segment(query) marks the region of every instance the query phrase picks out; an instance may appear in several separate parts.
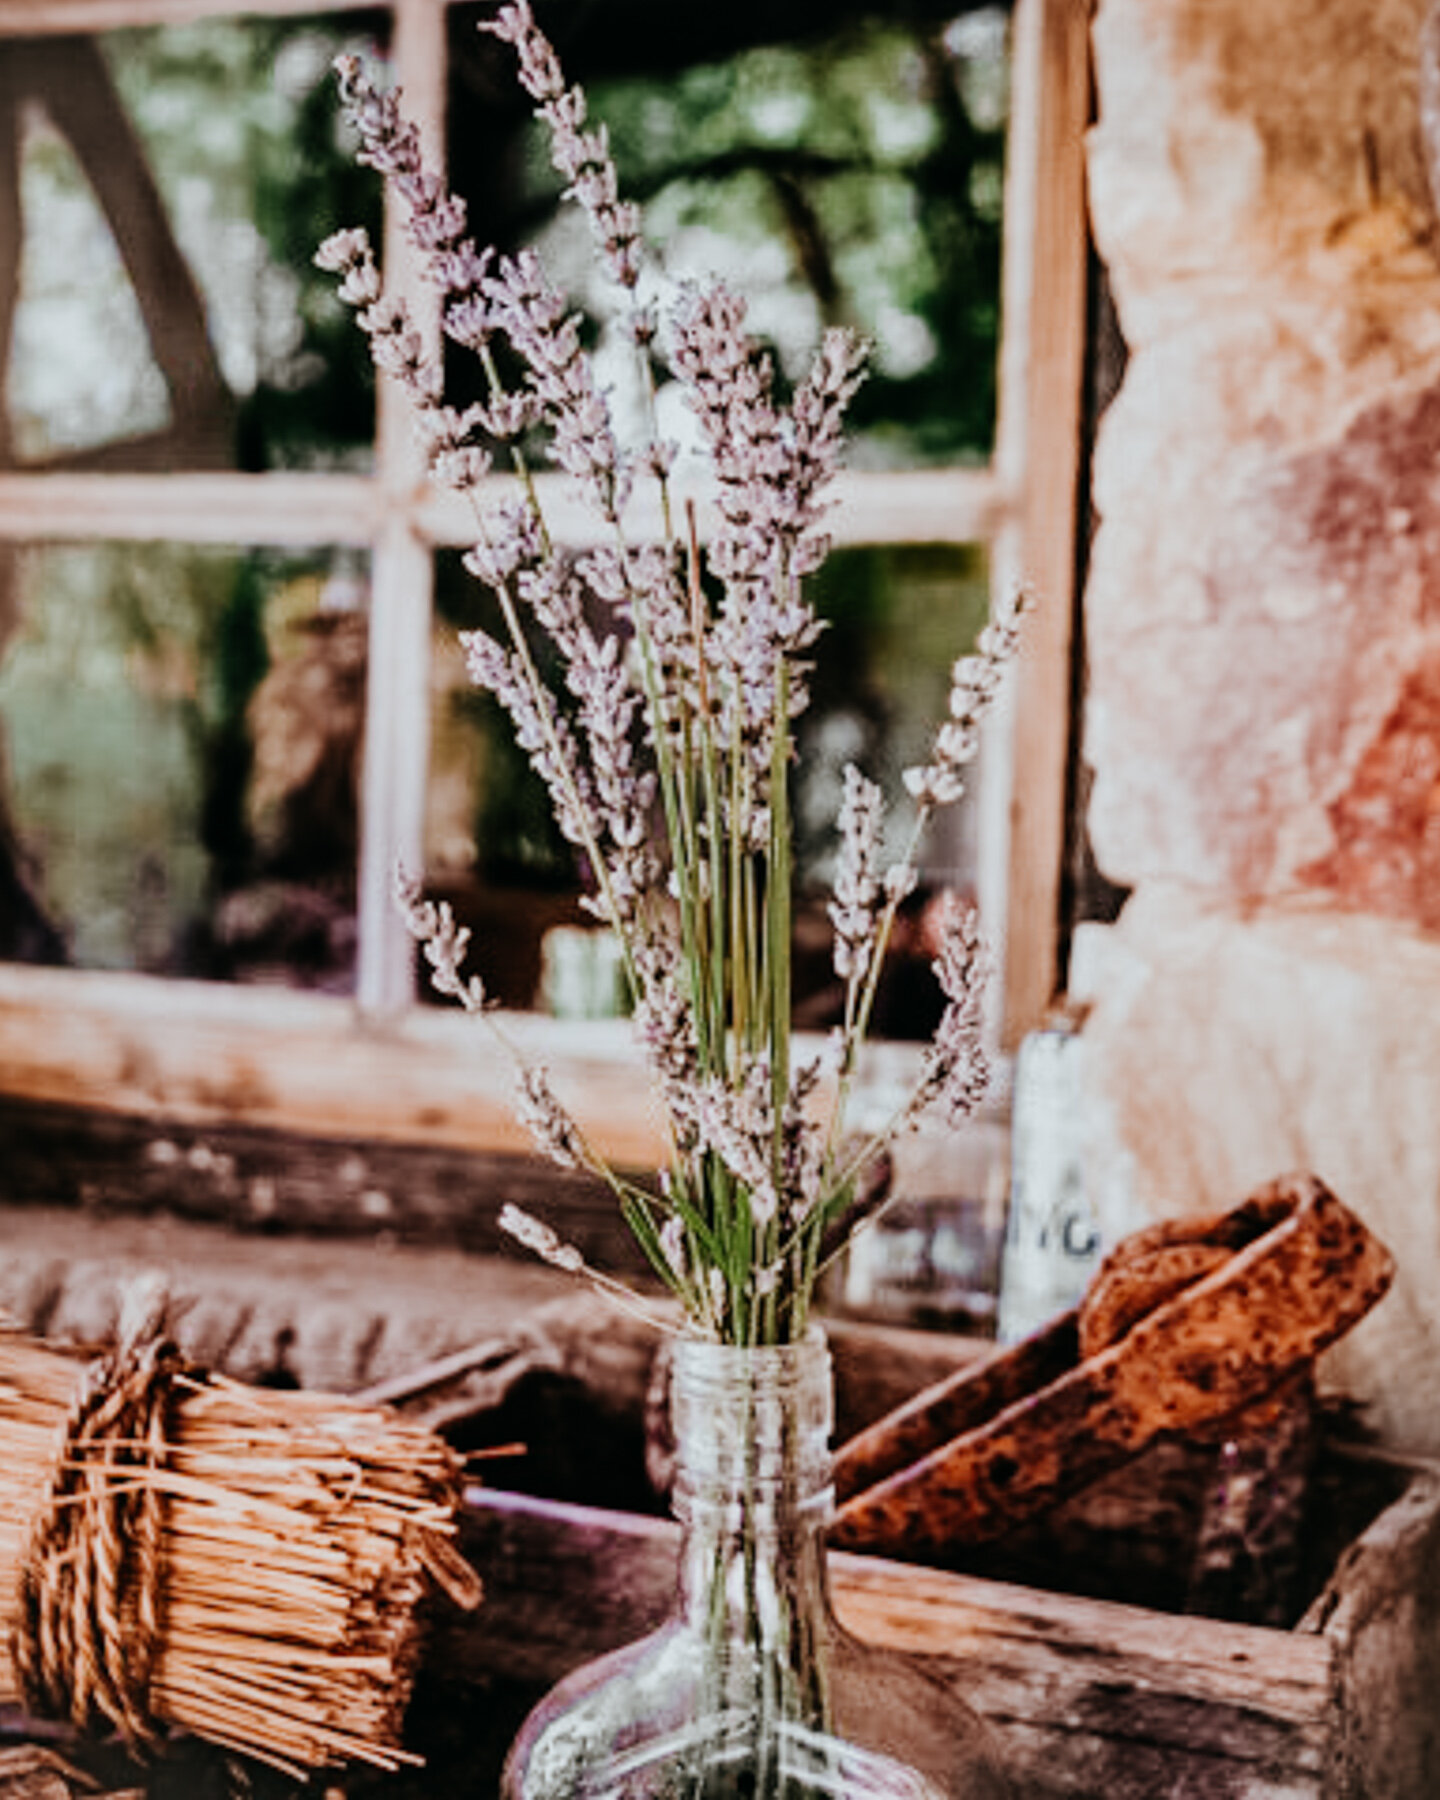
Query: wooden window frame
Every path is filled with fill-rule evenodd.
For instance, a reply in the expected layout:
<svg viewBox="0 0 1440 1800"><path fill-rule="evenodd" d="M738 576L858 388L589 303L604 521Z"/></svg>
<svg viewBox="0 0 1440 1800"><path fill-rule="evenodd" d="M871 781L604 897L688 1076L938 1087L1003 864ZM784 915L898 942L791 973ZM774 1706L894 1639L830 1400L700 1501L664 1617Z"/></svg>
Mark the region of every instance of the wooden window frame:
<svg viewBox="0 0 1440 1800"><path fill-rule="evenodd" d="M428 487L398 391L380 381L374 473L0 474L0 539L25 542L164 539L197 543L354 546L370 551L372 594L358 905L359 951L355 999L152 977L0 965L0 1093L197 1122L236 1120L320 1133L431 1141L498 1152L527 1148L505 1105L509 1074L471 1021L413 1004L413 952L388 895L395 862L419 866L429 732L428 695L434 550L470 541L469 509ZM1040 1017L1056 986L1059 946L1085 293L1083 138L1089 110L1089 0L1015 0L998 418L996 451L988 467L841 475L832 522L836 543L985 543L996 585L1024 584L1037 595L1015 677L988 734L979 780L981 903L988 933L1002 944L997 1039L1006 1050ZM545 1062L602 1150L629 1166L652 1160L661 1144L623 1024L571 1025L525 1014L511 1025ZM0 0L0 40L240 16L314 15L350 9L355 0ZM443 145L447 0L388 0L394 71L433 158ZM581 542L594 527L557 482L550 500L557 529ZM877 1079L902 1078L909 1051L880 1045L871 1060Z"/></svg>

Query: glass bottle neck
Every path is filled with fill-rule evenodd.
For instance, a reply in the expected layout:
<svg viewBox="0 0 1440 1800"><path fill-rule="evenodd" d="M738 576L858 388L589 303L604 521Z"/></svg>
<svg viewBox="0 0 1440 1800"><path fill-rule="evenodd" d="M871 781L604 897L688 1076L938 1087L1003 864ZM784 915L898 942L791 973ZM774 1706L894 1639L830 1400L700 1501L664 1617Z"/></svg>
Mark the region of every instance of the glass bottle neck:
<svg viewBox="0 0 1440 1800"><path fill-rule="evenodd" d="M675 1510L685 1532L680 1576L683 1615L713 1632L718 1619L729 1618L735 1632L762 1648L793 1637L802 1617L817 1626L826 1612L824 1534L832 1506L830 1440L832 1414L831 1362L823 1338L817 1331L798 1344L746 1350L687 1338L676 1343L672 1368L672 1420L676 1447Z"/></svg>

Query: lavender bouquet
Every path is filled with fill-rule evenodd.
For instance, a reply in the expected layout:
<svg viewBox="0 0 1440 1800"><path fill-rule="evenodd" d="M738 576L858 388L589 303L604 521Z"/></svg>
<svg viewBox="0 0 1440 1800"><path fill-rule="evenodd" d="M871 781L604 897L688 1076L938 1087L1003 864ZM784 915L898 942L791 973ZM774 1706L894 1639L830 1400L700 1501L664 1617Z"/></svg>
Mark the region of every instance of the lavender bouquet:
<svg viewBox="0 0 1440 1800"><path fill-rule="evenodd" d="M787 406L777 399L770 360L745 332L745 303L719 282L683 286L661 313L635 207L621 200L605 127L588 125L585 94L567 81L526 0L511 0L484 28L515 47L521 82L549 131L552 156L614 286L648 396L648 442L622 448L574 315L531 249L502 257L467 236L465 207L422 162L416 130L354 57L337 63L343 101L367 163L383 173L406 208L408 234L439 294L443 334L480 360L488 398L459 410L446 403L441 367L401 303L385 293L365 233L345 229L325 242L316 260L338 276L379 367L402 380L412 399L435 479L474 498L479 530L465 567L498 596L504 638L472 630L463 639L470 677L502 704L548 792L559 828L589 869L592 911L619 939L637 1032L667 1118L672 1156L652 1188L625 1178L597 1153L538 1067L517 1055L519 1107L539 1146L558 1163L603 1177L645 1253L702 1336L744 1347L802 1338L822 1263L863 1212L864 1179L889 1141L934 1108L957 1121L975 1106L986 1084L980 1013L984 958L972 911L952 904L935 970L948 1002L911 1095L882 1130L856 1138L845 1119L896 910L915 883L918 845L934 811L959 799L983 714L1015 642L1019 603L1006 603L954 669L950 706L926 764L904 774L916 814L905 852L885 866L882 792L854 767L846 768L831 916L844 1019L820 1051L797 1057L791 1034L791 825L788 796L795 719L807 703L808 656L821 628L802 587L827 554L823 494L837 467L845 408L863 378L867 348L850 330L830 329ZM654 428L657 360L662 358L692 407L709 453L717 524L704 547L671 492L675 451ZM436 986L503 1034L478 978L463 969L468 933L405 879L400 896ZM602 547L575 556L549 532L531 470L536 441L578 486L604 528ZM581 1257L539 1221L508 1206L500 1223L549 1260L582 1271ZM624 518L636 482L659 485L661 539L633 542ZM513 496L487 504L496 456L515 472ZM540 678L542 640L564 673L559 692ZM499 368L518 359L524 378L507 387ZM611 625L595 630L596 601Z"/></svg>

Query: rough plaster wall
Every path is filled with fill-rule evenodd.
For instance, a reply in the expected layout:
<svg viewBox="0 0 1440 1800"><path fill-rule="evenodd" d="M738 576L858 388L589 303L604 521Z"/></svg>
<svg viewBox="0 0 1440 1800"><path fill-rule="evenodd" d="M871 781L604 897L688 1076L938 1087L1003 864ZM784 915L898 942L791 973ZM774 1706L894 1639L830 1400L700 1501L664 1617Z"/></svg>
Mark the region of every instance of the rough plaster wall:
<svg viewBox="0 0 1440 1800"><path fill-rule="evenodd" d="M1115 929L1082 933L1071 985L1096 1003L1088 1028L1096 1178L1117 1228L1141 1216L1233 1203L1256 1181L1295 1165L1316 1169L1401 1254L1401 1284L1334 1365L1367 1396L1391 1439L1440 1450L1440 844L1440 260L1419 135L1416 54L1424 3L1414 0L1102 0L1093 25L1099 114L1089 146L1092 218L1130 354L1124 383L1102 426L1093 477L1099 524L1085 599L1090 675L1084 746L1095 775L1088 825L1102 872L1137 890Z"/></svg>

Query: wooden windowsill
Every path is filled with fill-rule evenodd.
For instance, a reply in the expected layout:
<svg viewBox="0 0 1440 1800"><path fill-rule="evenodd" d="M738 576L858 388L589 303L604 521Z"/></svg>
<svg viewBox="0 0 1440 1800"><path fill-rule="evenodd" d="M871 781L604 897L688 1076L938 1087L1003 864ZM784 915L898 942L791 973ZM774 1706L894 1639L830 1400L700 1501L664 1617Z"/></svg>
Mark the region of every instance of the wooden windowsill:
<svg viewBox="0 0 1440 1800"><path fill-rule="evenodd" d="M532 1144L511 1111L512 1065L492 1033L461 1013L416 1006L393 1018L367 1018L352 1000L273 986L240 986L10 965L0 967L0 1090L14 1096L194 1123L231 1122L345 1138L422 1142L456 1148L526 1153ZM654 1163L662 1140L627 1027L623 1020L563 1025L538 1015L505 1014L504 1031L517 1047L544 1065L600 1151L622 1166L641 1167Z"/></svg>
<svg viewBox="0 0 1440 1800"><path fill-rule="evenodd" d="M512 1111L513 1062L494 1034L460 1011L416 1005L390 1018L366 1016L353 1000L274 986L235 986L134 975L0 964L0 1093L18 1098L202 1125L228 1123L354 1139L511 1154L529 1153L533 1144ZM618 1167L641 1169L663 1162L666 1140L638 1049L626 1020L561 1022L537 1013L498 1014L506 1039L532 1061L541 1063L597 1150ZM914 1081L922 1049L914 1044L884 1043L867 1047L862 1068L862 1100L877 1121ZM986 1112L992 1118L1006 1106L1004 1068Z"/></svg>

